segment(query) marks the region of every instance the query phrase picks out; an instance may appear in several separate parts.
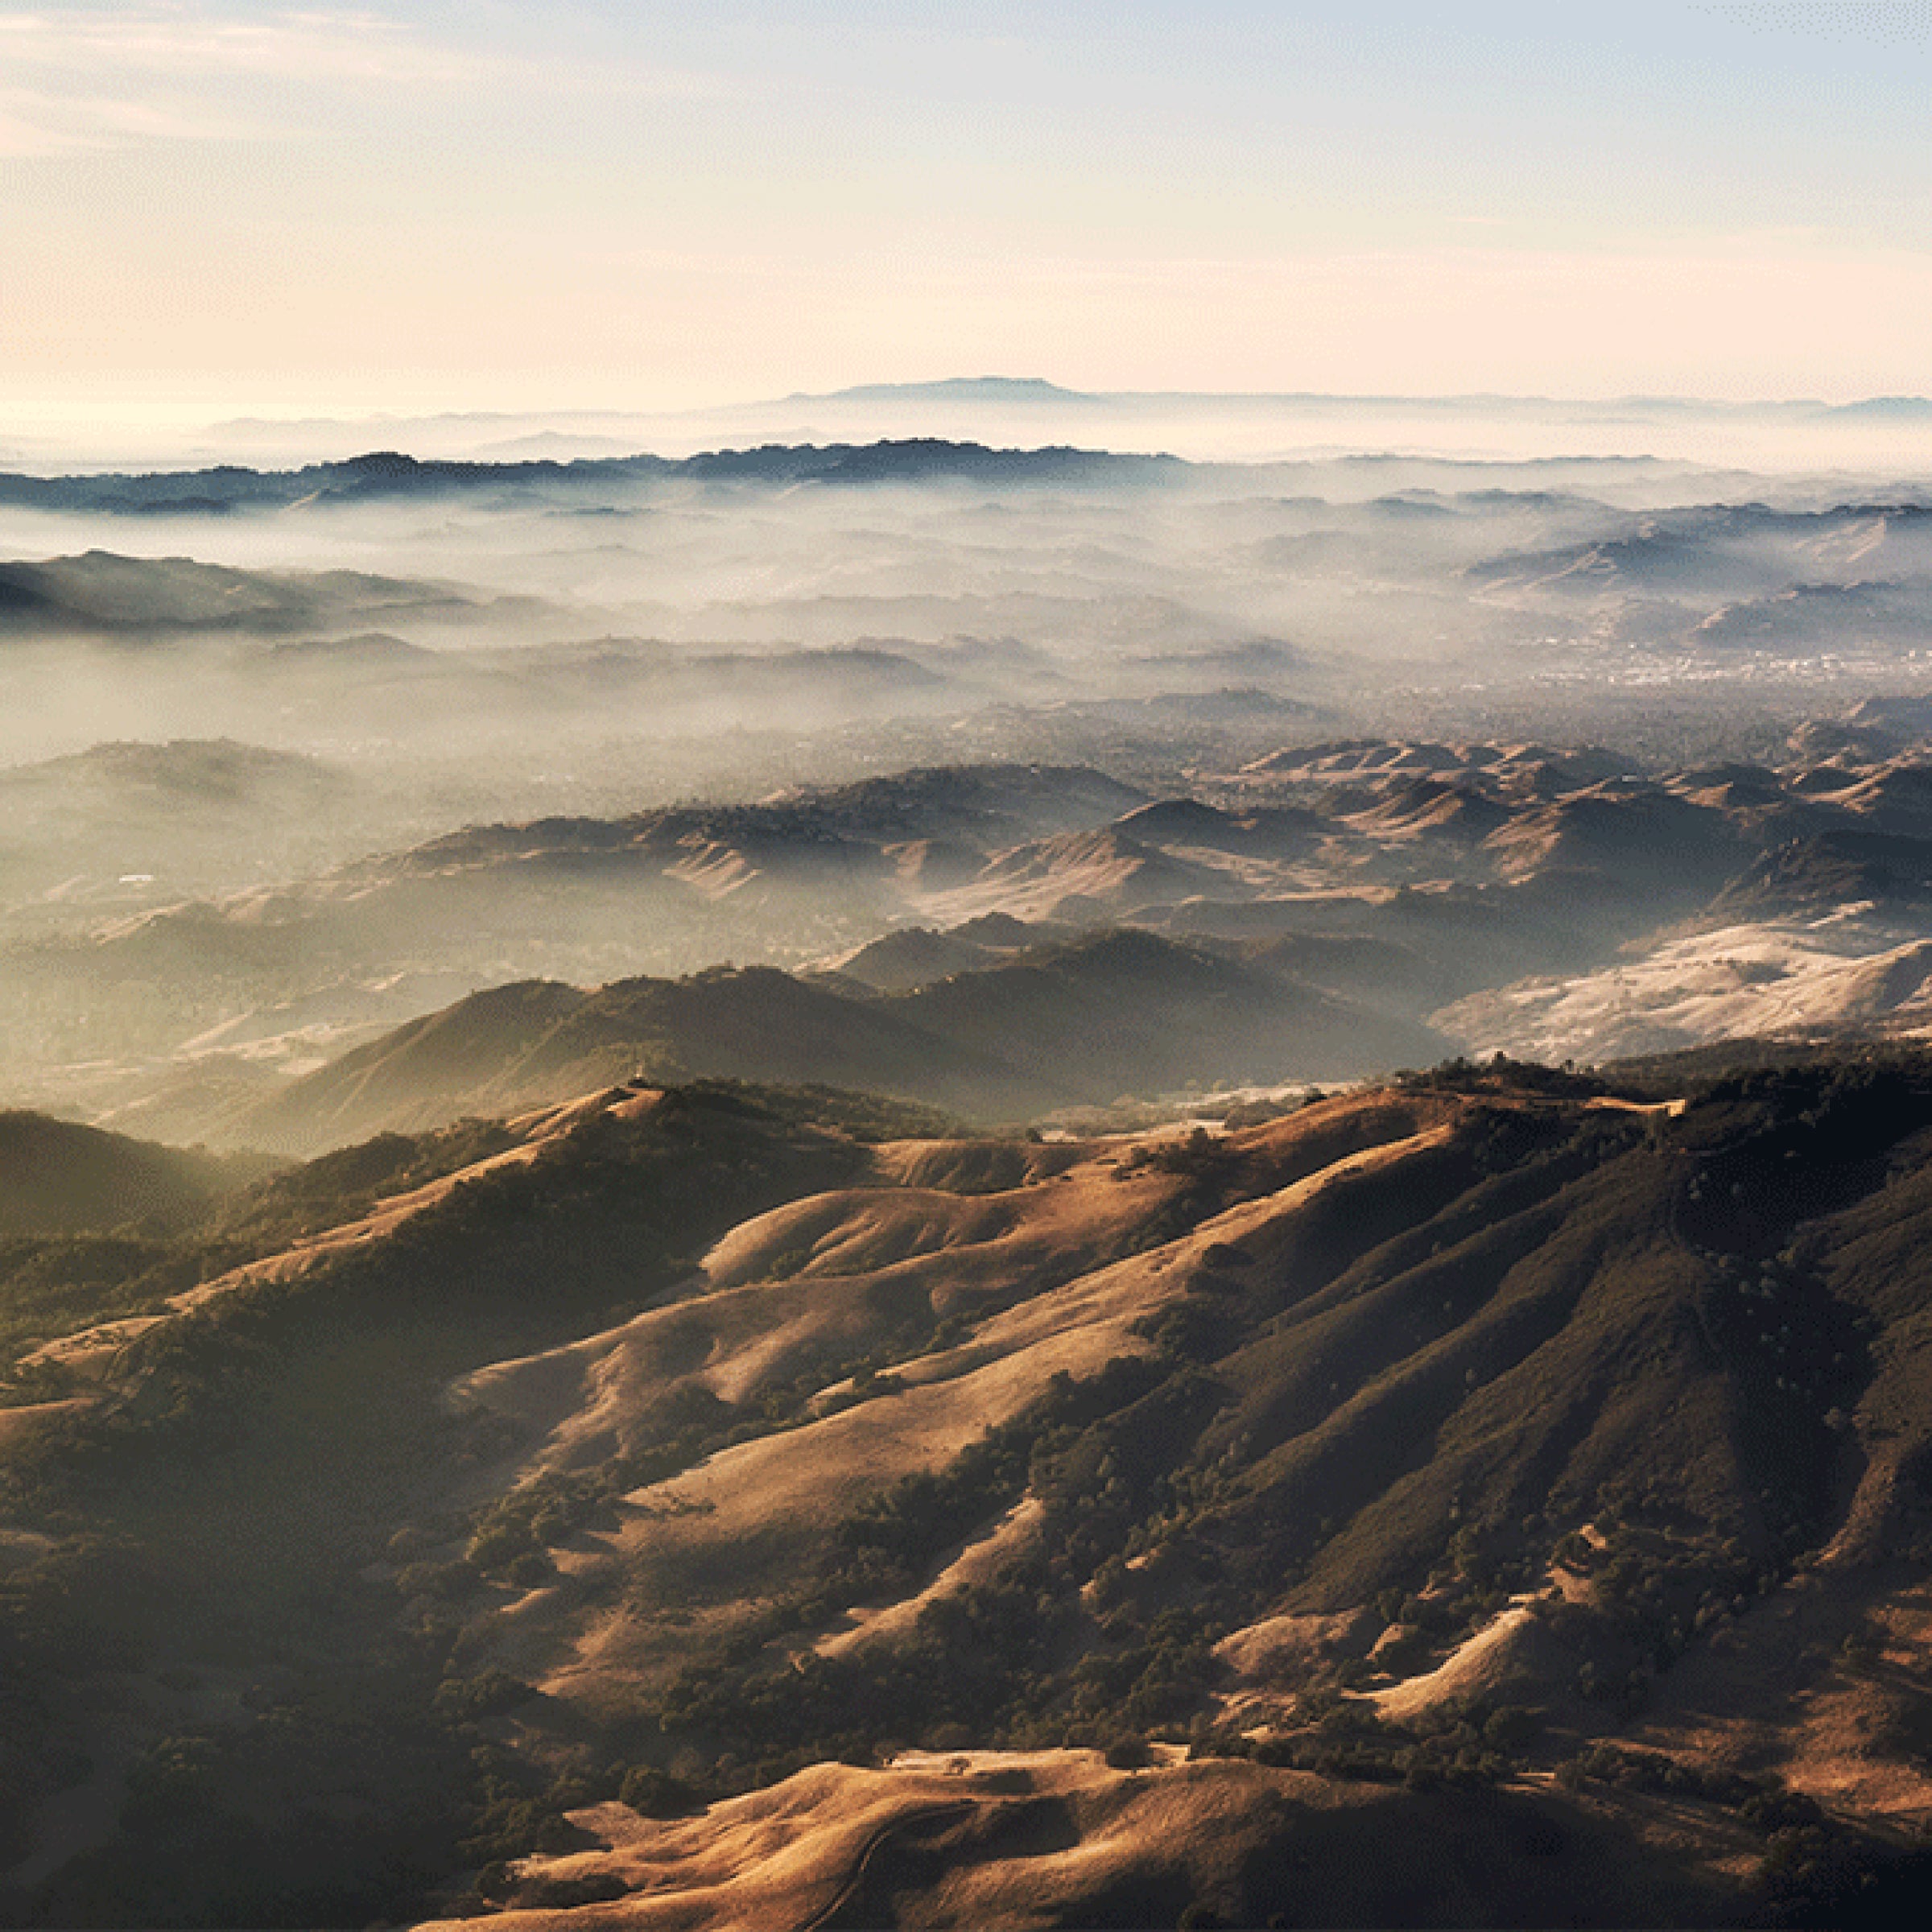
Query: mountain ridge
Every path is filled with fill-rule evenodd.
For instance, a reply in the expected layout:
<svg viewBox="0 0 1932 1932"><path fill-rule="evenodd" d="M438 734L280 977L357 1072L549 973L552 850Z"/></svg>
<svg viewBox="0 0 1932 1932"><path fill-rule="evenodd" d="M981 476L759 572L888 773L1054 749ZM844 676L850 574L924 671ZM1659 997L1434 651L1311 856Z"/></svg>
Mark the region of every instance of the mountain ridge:
<svg viewBox="0 0 1932 1932"><path fill-rule="evenodd" d="M1105 481L1157 483L1195 468L1175 457L1053 448L1022 451L933 438L902 438L868 444L786 444L715 451L680 458L650 455L497 462L417 457L382 449L288 470L263 470L228 464L198 470L43 476L0 473L0 506L126 514L161 514L350 503L390 497L547 486L594 491L613 486L671 483L861 485L931 481L1077 483Z"/></svg>
<svg viewBox="0 0 1932 1932"><path fill-rule="evenodd" d="M31 1819L80 1743L124 1769L132 1797L115 1839L39 1885L39 1906L64 1922L151 1918L152 1901L297 1882L311 1923L384 1904L555 1924L739 1924L759 1896L800 1918L861 1895L886 1917L919 1917L962 1884L997 1918L1044 1885L1073 1923L1144 1922L1146 1897L1248 1923L1311 1901L1343 1922L1400 1898L1419 1921L1507 1918L1530 1831L1567 1889L1654 1924L1751 1924L1844 1911L1922 1873L1905 1821L1932 1790L1913 1751L1932 1625L1913 1584L1932 1525L1920 1477L1932 1416L1913 1368L1926 1305L1932 1075L1923 1054L1865 1052L1688 1081L1662 1064L1622 1084L1521 1066L1450 1067L1233 1131L1059 1141L952 1138L836 1096L712 1088L606 1089L496 1127L369 1146L268 1183L263 1253L142 1321L72 1334L40 1373L72 1379L7 1415L0 1458L10 1508L83 1497L151 1567L144 1590L105 1597L106 1550L32 1557L28 1592L64 1587L122 1633L101 1665L69 1664L118 1715L116 1735L54 1707L35 1717L41 1763L19 1778ZM1310 1835L1311 1810L1399 1835L1406 1878L1361 1893L1358 1836ZM291 1590L322 1608L292 1666L262 1657ZM761 1813L806 1854L770 1868L737 1835ZM1488 1852L1451 1896L1429 1867L1472 1830ZM1121 1843L1109 1823L1131 1799L1187 1826ZM208 1689L241 1681L275 1717L270 1739ZM1741 1761L1707 1736L1719 1683L1726 1720L1752 1727ZM962 1836L911 1829L937 1778ZM332 1825L317 1791L356 1794Z"/></svg>

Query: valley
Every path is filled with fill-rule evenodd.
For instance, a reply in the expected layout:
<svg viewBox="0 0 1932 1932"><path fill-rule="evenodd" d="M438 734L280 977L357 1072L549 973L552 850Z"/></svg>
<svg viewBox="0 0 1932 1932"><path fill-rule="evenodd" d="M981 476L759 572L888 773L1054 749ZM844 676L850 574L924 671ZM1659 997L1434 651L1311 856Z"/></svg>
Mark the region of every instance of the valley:
<svg viewBox="0 0 1932 1932"><path fill-rule="evenodd" d="M1183 460L931 440L638 460L354 460L290 469L0 477L0 645L18 687L0 796L0 1923L84 1926L481 1922L562 1929L869 1925L1876 1924L1924 1885L1932 1794L1926 1216L1932 1209L1932 760L1923 493L1880 480L1609 458Z"/></svg>
<svg viewBox="0 0 1932 1932"><path fill-rule="evenodd" d="M1932 1889L1932 5L992 5L0 1L0 1932L1894 1932Z"/></svg>

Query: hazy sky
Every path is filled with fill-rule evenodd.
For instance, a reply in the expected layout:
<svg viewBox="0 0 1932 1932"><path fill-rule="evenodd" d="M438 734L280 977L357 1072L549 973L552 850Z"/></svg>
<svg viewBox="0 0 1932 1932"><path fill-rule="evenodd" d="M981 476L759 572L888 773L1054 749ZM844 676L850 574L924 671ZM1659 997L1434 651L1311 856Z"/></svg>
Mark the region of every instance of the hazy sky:
<svg viewBox="0 0 1932 1932"><path fill-rule="evenodd" d="M463 0L298 10L238 0L23 6L0 0L0 404L199 402L237 408L674 407L857 383L997 371L1092 387L1830 396L1932 390L1932 4L1407 6L1353 4L767 3Z"/></svg>

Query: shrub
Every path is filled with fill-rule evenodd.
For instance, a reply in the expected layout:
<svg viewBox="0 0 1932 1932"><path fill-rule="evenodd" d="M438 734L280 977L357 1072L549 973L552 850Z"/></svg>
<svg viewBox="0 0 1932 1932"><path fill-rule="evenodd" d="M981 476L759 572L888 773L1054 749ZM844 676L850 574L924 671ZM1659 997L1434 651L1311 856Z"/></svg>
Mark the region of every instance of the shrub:
<svg viewBox="0 0 1932 1932"><path fill-rule="evenodd" d="M642 1816L655 1818L669 1818L685 1815L696 1808L693 1792L689 1785L671 1773L654 1766L638 1765L626 1773L619 1787L619 1801Z"/></svg>
<svg viewBox="0 0 1932 1932"><path fill-rule="evenodd" d="M509 1583L526 1589L539 1587L553 1579L556 1573L551 1561L540 1550L527 1550L513 1558L505 1573Z"/></svg>
<svg viewBox="0 0 1932 1932"><path fill-rule="evenodd" d="M1521 1749L1541 1729L1541 1715L1531 1707L1513 1704L1498 1707L1489 1716L1483 1727L1484 1740L1495 1750L1506 1753Z"/></svg>
<svg viewBox="0 0 1932 1932"><path fill-rule="evenodd" d="M499 1714L524 1702L536 1695L530 1685L499 1669L491 1669L470 1678L448 1678L438 1686L431 1703L438 1715L456 1721L469 1721Z"/></svg>

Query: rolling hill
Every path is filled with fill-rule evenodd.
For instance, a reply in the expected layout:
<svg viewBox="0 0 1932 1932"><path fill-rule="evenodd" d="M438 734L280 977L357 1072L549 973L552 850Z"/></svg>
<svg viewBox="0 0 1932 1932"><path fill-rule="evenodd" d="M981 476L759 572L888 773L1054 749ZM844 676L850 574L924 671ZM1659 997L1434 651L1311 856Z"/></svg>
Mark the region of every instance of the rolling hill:
<svg viewBox="0 0 1932 1932"><path fill-rule="evenodd" d="M1932 1211L1932 1072L1922 1056L1870 1051L1679 1080L1663 1062L1624 1088L1522 1067L1451 1067L1233 1132L1092 1140L964 1139L884 1104L772 1089L618 1087L500 1123L376 1141L275 1177L220 1212L235 1261L152 1310L42 1343L0 1434L11 1682L32 1687L10 1734L10 1910L76 1925L192 1914L320 1923L437 1912L588 1926L1056 1917L1085 1925L1298 1915L1338 1922L1843 1922L1922 1883L1926 1560L1926 1218Z"/></svg>
<svg viewBox="0 0 1932 1932"><path fill-rule="evenodd" d="M1435 1020L1474 996L1549 1005L1529 979L1614 976L1621 957L1665 956L1683 923L1712 930L1832 918L1831 951L1871 962L1897 950L1924 895L1929 766L1919 753L1695 762L1642 775L1613 752L1420 738L1318 742L1174 788L1131 784L1090 766L995 762L915 766L838 786L790 786L758 799L473 824L303 877L199 896L183 887L224 856L351 841L359 811L382 812L336 768L213 742L109 748L4 774L27 840L0 869L23 899L0 960L0 1004L27 1059L47 1063L21 1097L233 1143L238 1093L303 1075L468 991L523 980L646 987L661 1013L605 999L596 1062L452 1104L530 1101L637 1070L857 1084L999 1118L1186 1084L1335 1078L1435 1057ZM1013 969L1023 949L1085 945L1093 1000L1116 997L1098 964L1135 931L1168 943L1169 989L1128 974L1117 1033L1051 1018ZM1503 1034L1557 1059L1595 1054L1604 1030L1579 1008L1576 1032ZM1682 1042L1713 1037L1732 1009L1711 1003L1682 1013ZM819 1046L777 1021L786 1001L832 1030ZM376 1111L331 1125L349 1133L444 1117ZM727 958L769 976L720 981L712 967ZM741 1045L717 1031L731 1005ZM1183 955L1215 957L1219 980ZM1496 1038L1487 1022L1458 1044Z"/></svg>
<svg viewBox="0 0 1932 1932"><path fill-rule="evenodd" d="M983 1120L1015 1120L1067 1105L1187 1085L1322 1079L1437 1056L1442 1041L1415 1023L1324 992L1295 976L1292 956L1259 951L1249 960L1143 931L1108 931L999 948L972 946L967 968L883 993L840 974L810 980L766 968L714 968L679 980L631 979L587 991L542 981L495 988L381 1036L289 1085L228 1124L229 1138L286 1151L310 1151L379 1131L412 1130L458 1117L561 1100L611 1080L677 1080L700 1076L827 1085L897 1095Z"/></svg>
<svg viewBox="0 0 1932 1932"><path fill-rule="evenodd" d="M0 1236L107 1231L139 1222L169 1227L198 1219L214 1199L236 1184L234 1167L207 1154L142 1141L35 1113L13 1109L0 1113Z"/></svg>
<svg viewBox="0 0 1932 1932"><path fill-rule="evenodd" d="M70 634L132 641L180 634L246 632L275 635L344 621L447 614L468 608L473 601L453 587L353 572L247 571L180 558L145 559L97 550L80 555L0 564L0 635Z"/></svg>

